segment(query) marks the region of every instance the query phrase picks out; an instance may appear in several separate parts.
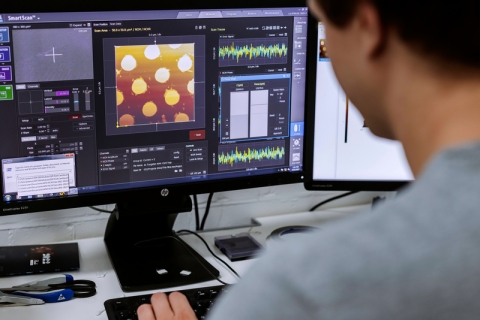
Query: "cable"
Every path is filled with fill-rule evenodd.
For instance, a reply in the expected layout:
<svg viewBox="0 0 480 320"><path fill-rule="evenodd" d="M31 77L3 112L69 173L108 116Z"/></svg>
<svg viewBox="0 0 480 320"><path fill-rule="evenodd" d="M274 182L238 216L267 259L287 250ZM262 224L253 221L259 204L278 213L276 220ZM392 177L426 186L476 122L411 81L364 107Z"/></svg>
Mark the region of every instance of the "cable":
<svg viewBox="0 0 480 320"><path fill-rule="evenodd" d="M204 230L204 228L209 212L212 199L214 192L210 193L208 198L205 212L204 216L203 216L200 228L200 230Z"/></svg>
<svg viewBox="0 0 480 320"><path fill-rule="evenodd" d="M239 279L241 278L237 272L229 265L223 260L219 257L212 251L207 243L198 233L188 230L180 230L176 232L177 234L183 232L189 233L194 235L200 239L205 245L210 253L217 259L221 262L236 275Z"/></svg>
<svg viewBox="0 0 480 320"><path fill-rule="evenodd" d="M220 278L214 275L209 269L209 268L204 265L196 256L191 250L192 250L189 246L185 245L182 241L178 242L188 251L192 254L192 255L205 269L211 276L221 283L225 285L229 285L229 284L221 280L220 279ZM193 233L192 231L186 230L181 230L177 232L189 232ZM208 249L208 244L207 247Z"/></svg>
<svg viewBox="0 0 480 320"><path fill-rule="evenodd" d="M176 232L177 234L183 232L189 233L194 235L200 239L205 245L210 253L217 259L221 262L228 268L239 278L241 278L237 272L223 260L219 257L212 251L207 243L198 233L188 230L183 229L185 230L180 230Z"/></svg>
<svg viewBox="0 0 480 320"><path fill-rule="evenodd" d="M197 196L196 194L193 195L194 203L195 214L196 230L198 231L200 227L199 212Z"/></svg>
<svg viewBox="0 0 480 320"><path fill-rule="evenodd" d="M360 192L358 191L351 191L346 193L333 197L321 202L310 209L309 211L313 211L319 207L325 204L338 199L354 194Z"/></svg>
<svg viewBox="0 0 480 320"><path fill-rule="evenodd" d="M197 262L201 264L208 273L214 278L221 283L225 285L229 285L229 284L221 280L220 279L220 278L216 276L200 261L191 250L191 248L183 243L184 242L180 241L179 242L186 250L190 252ZM182 230L185 231L189 231L187 230Z"/></svg>
<svg viewBox="0 0 480 320"><path fill-rule="evenodd" d="M98 207L89 206L89 208L91 208L93 210L100 212L112 214L114 212L112 211L111 211L103 209L97 208Z"/></svg>

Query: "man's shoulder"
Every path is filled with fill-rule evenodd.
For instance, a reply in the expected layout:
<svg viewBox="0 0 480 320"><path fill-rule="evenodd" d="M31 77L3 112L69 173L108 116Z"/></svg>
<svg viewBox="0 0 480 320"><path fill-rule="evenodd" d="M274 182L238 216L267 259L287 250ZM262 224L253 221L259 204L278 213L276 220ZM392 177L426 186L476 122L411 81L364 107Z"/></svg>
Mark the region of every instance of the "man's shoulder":
<svg viewBox="0 0 480 320"><path fill-rule="evenodd" d="M298 268L310 268L306 261L322 266L323 272L331 272L332 278L342 273L355 276L361 269L375 266L384 270L396 269L400 272L402 267L419 268L421 264L416 263L433 254L444 261L466 258L470 250L475 250L476 243L480 243L480 195L480 146L474 145L448 150L435 158L419 179L400 192L396 198L368 212L323 226L321 230L312 236L288 245L284 249L293 251L289 264L298 264ZM463 257L453 253L459 248L463 248ZM303 270L307 273L312 270Z"/></svg>

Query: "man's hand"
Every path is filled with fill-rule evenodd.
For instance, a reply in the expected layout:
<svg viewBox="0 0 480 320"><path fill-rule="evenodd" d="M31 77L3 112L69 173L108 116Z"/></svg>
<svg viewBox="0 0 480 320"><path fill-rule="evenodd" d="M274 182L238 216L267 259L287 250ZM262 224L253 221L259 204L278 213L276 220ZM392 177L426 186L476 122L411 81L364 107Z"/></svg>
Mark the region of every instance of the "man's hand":
<svg viewBox="0 0 480 320"><path fill-rule="evenodd" d="M186 297L186 296L178 292L174 292L168 296L164 293L156 293L151 298L151 304L145 304L140 306L137 311L139 320L195 320L197 318Z"/></svg>

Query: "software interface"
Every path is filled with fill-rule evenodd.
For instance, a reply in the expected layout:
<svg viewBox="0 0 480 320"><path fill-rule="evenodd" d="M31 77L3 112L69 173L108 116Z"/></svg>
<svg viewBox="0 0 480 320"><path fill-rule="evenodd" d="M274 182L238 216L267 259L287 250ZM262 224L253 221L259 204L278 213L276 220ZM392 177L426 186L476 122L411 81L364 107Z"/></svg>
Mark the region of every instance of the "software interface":
<svg viewBox="0 0 480 320"><path fill-rule="evenodd" d="M316 98L315 116L314 159L313 180L335 180L406 181L413 180L413 176L405 156L403 148L400 142L379 138L372 134L362 116L345 94L338 83L328 57L328 53L324 25L318 24L318 52Z"/></svg>
<svg viewBox="0 0 480 320"><path fill-rule="evenodd" d="M123 12L0 14L0 157L2 161L3 197L4 202L47 197L59 197L87 193L277 173L302 170L304 123L307 17L307 8L262 9Z"/></svg>

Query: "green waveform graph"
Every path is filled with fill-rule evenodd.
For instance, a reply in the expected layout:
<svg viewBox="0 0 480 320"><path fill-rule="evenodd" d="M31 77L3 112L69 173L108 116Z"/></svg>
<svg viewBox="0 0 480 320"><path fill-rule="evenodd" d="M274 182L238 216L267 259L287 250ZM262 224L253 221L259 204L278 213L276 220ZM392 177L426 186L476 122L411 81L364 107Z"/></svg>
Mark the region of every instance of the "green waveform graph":
<svg viewBox="0 0 480 320"><path fill-rule="evenodd" d="M251 39L222 39L219 43L219 67L254 65L279 64L286 64L288 61L288 56L289 52L288 47L288 38L255 38Z"/></svg>
<svg viewBox="0 0 480 320"><path fill-rule="evenodd" d="M219 171L233 170L285 165L285 140L279 140L277 141L267 141L252 143L220 146L218 156L218 167Z"/></svg>

